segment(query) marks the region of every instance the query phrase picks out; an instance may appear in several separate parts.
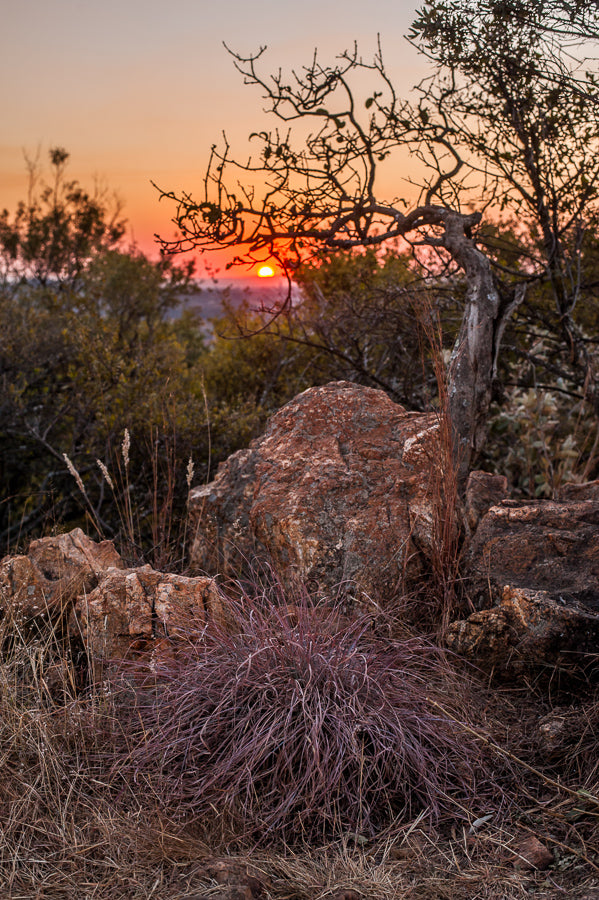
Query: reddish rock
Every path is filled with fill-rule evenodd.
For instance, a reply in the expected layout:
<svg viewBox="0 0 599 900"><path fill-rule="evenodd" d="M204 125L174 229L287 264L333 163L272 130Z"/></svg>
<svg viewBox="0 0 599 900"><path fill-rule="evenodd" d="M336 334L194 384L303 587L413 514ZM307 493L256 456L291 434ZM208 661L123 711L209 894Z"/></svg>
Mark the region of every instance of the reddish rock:
<svg viewBox="0 0 599 900"><path fill-rule="evenodd" d="M465 494L465 513L468 526L473 533L480 520L492 506L496 506L508 497L508 482L505 476L492 474L482 471L472 471L468 478Z"/></svg>
<svg viewBox="0 0 599 900"><path fill-rule="evenodd" d="M155 571L149 565L134 569L109 569L101 576L99 584L93 591L78 597L71 620L71 631L80 635L97 671L101 670L102 664L109 659L124 659L131 649L149 651L157 647L164 638L175 639L185 637L192 625L204 620L207 614L214 616L221 614L221 600L213 579L205 577L189 578L173 574L165 574Z"/></svg>
<svg viewBox="0 0 599 900"><path fill-rule="evenodd" d="M467 554L466 574L470 584L470 594L476 605L489 601L489 585L501 591L505 585L546 592L559 604L579 601L590 610L599 612L599 500L576 500L559 502L542 500L531 502L505 501L489 509L481 521Z"/></svg>
<svg viewBox="0 0 599 900"><path fill-rule="evenodd" d="M0 564L0 613L2 617L9 615L16 626L20 627L34 619L49 619L54 607L52 592L52 584L44 578L37 568L27 556L5 557Z"/></svg>
<svg viewBox="0 0 599 900"><path fill-rule="evenodd" d="M567 483L558 488L556 500L560 501L572 501L570 500L583 501L591 500L594 501L599 501L599 480L595 480L590 482L574 483Z"/></svg>
<svg viewBox="0 0 599 900"><path fill-rule="evenodd" d="M230 898L242 897L246 900L263 897L269 884L262 874L258 877L249 873L247 866L238 860L228 859L215 859L206 861L206 869L208 873L219 885L228 887L228 891L222 894Z"/></svg>
<svg viewBox="0 0 599 900"><path fill-rule="evenodd" d="M558 710L554 710L547 714L540 719L538 725L538 733L539 745L546 755L550 755L556 750L561 749L566 740L568 735L567 724L567 715Z"/></svg>
<svg viewBox="0 0 599 900"><path fill-rule="evenodd" d="M362 900L362 897L359 893L352 889L346 889L337 892L333 897L332 900Z"/></svg>
<svg viewBox="0 0 599 900"><path fill-rule="evenodd" d="M241 570L258 555L265 554L265 548L258 546L249 526L249 513L255 488L254 479L257 454L255 440L249 448L238 451L218 466L216 479L207 485L195 488L189 494L189 509L191 545L190 558L191 566L198 571L212 574L225 573L232 575Z"/></svg>
<svg viewBox="0 0 599 900"><path fill-rule="evenodd" d="M500 604L494 608L473 613L467 620L452 623L446 634L446 642L452 650L470 659L480 667L506 675L517 675L528 670L554 671L556 667L570 671L577 666L586 664L599 650L599 615L576 603L565 605L556 601L545 591L532 591L505 586Z"/></svg>
<svg viewBox="0 0 599 900"><path fill-rule="evenodd" d="M599 651L599 502L591 485L574 486L571 500L503 501L491 507L482 518L466 554L464 580L470 598L477 608L494 605L450 626L447 640L451 647L485 668L512 675L531 670L551 672L554 666L569 671L580 666L585 667Z"/></svg>
<svg viewBox="0 0 599 900"><path fill-rule="evenodd" d="M521 839L513 848L516 855L514 862L515 867L521 869L534 869L543 870L547 868L555 862L552 852L534 835L530 835Z"/></svg>
<svg viewBox="0 0 599 900"><path fill-rule="evenodd" d="M13 615L16 624L25 625L35 621L56 620L68 613L76 597L83 592L92 590L96 585L101 574L107 567L123 567L123 562L110 541L96 543L87 537L80 528L67 534L36 540L31 543L27 556L6 557L0 564L0 613Z"/></svg>
<svg viewBox="0 0 599 900"><path fill-rule="evenodd" d="M47 580L56 581L78 577L86 590L94 586L100 573L111 567L123 568L124 564L113 543L107 540L97 543L90 539L79 527L68 533L32 541L27 554Z"/></svg>
<svg viewBox="0 0 599 900"><path fill-rule="evenodd" d="M337 382L305 391L272 417L263 436L222 464L213 483L192 492L190 500L191 533L195 535L190 558L195 571L234 573L242 561L254 554L267 556L283 581L311 582L314 587L330 590L339 585L351 585L377 597L395 593L400 585L418 575L433 537L435 510L435 483L441 467L436 414L409 413L380 391L345 382Z"/></svg>

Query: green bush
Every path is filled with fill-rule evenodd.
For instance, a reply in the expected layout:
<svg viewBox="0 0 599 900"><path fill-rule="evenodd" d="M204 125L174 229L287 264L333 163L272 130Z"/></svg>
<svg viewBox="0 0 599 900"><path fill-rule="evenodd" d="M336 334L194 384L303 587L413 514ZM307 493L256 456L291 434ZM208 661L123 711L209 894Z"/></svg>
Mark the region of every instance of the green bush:
<svg viewBox="0 0 599 900"><path fill-rule="evenodd" d="M23 284L0 295L0 316L3 326L0 341L0 375L3 389L0 403L2 447L0 451L5 501L0 508L3 537L8 543L21 533L36 533L48 526L48 516L73 525L81 515L81 503L63 460L66 453L83 477L96 524L100 523L108 535L118 534L120 527L95 460L99 458L111 467L126 428L132 436L129 490L144 520L156 504L155 492L165 497L167 480L175 478L184 506L185 465L190 455L207 457L206 416L201 370L197 364L205 351L198 326L188 320L173 322L165 317L188 278L182 271L148 261L141 254L107 251L93 260L77 288L41 287ZM175 465L182 470L180 477L172 472Z"/></svg>

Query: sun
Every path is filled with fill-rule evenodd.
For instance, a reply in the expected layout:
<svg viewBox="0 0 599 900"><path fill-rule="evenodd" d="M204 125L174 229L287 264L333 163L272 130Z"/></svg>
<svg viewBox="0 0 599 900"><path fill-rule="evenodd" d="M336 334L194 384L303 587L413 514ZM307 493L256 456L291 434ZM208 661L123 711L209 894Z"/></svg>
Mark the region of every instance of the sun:
<svg viewBox="0 0 599 900"><path fill-rule="evenodd" d="M269 278L274 276L275 272L272 266L268 265L263 265L259 268L257 273L259 277L264 278Z"/></svg>

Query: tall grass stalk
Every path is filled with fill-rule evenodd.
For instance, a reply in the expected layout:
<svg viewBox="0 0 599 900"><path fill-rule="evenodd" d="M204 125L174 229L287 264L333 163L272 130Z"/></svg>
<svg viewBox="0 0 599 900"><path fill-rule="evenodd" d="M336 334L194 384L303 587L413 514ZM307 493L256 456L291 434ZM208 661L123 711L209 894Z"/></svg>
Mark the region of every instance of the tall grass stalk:
<svg viewBox="0 0 599 900"><path fill-rule="evenodd" d="M428 302L417 309L422 336L422 349L423 359L427 353L431 356L437 388L438 439L436 459L430 459L430 495L432 503L431 578L427 588L427 594L430 599L429 606L435 614L440 632L444 632L462 605L462 598L459 591L463 512L458 460L456 460L455 439L449 408L447 365L444 356L442 328L438 314Z"/></svg>
<svg viewBox="0 0 599 900"><path fill-rule="evenodd" d="M152 469L152 489L149 504L151 508L150 516L143 498L135 505L133 501L135 486L132 482L130 464L131 436L127 428L114 462L115 467L112 472L106 462L97 458L96 463L102 479L110 489L120 524L120 534L119 547L125 559L132 564L138 564L148 559L156 569L164 571L183 570L185 566L187 531L187 517L184 512L179 521L175 514L179 478L176 445L174 440L165 447L166 459L162 459L159 449L163 440L157 431L152 433L148 455ZM95 529L103 539L115 536L107 533L79 473L69 458L65 456L65 461L92 517ZM194 463L190 456L185 471L185 480L189 497L194 473ZM148 518L151 543L149 548L144 538Z"/></svg>

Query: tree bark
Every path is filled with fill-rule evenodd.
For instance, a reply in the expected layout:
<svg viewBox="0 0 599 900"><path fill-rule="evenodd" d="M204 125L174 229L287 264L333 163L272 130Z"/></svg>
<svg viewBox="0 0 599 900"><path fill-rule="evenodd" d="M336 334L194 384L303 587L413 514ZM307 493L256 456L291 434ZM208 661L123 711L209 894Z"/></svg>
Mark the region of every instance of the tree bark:
<svg viewBox="0 0 599 900"><path fill-rule="evenodd" d="M458 484L464 488L473 455L481 449L487 437L488 421L499 344L508 318L524 298L524 287L519 284L509 302L502 302L492 272L490 260L478 249L468 233L471 218L457 213L447 213L443 244L464 271L466 278L466 296L464 313L460 330L453 349L448 371L448 411L452 427L454 462L458 473Z"/></svg>

